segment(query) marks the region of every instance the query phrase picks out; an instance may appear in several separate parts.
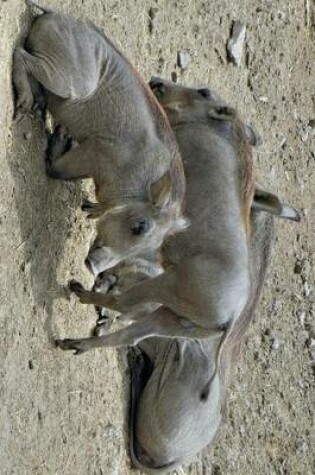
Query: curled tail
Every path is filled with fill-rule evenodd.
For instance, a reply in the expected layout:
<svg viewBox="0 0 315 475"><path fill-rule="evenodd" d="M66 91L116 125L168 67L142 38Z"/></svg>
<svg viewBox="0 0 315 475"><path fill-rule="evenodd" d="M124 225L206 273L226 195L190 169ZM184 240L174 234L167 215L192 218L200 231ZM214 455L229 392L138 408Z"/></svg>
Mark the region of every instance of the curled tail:
<svg viewBox="0 0 315 475"><path fill-rule="evenodd" d="M38 9L43 13L51 13L54 11L45 7L40 6L35 0L25 0L26 5L30 7L34 7Z"/></svg>
<svg viewBox="0 0 315 475"><path fill-rule="evenodd" d="M217 349L215 357L215 367L214 371L209 380L203 389L201 393L201 397L203 400L207 400L210 393L211 385L214 380L220 369L220 363L222 350L225 344L232 332L234 326L234 322L233 320L228 323L228 324L222 336Z"/></svg>
<svg viewBox="0 0 315 475"><path fill-rule="evenodd" d="M160 475L169 473L180 466L181 462L172 462L163 466L159 467L150 466L150 460L145 454L141 457L139 454L139 448L137 445L136 434L137 412L137 407L140 395L149 377L147 373L146 362L142 356L138 355L136 358L129 354L129 362L131 369L130 407L130 417L129 421L130 435L130 441L129 445L131 462L134 467L150 475ZM139 460L143 457L143 461Z"/></svg>

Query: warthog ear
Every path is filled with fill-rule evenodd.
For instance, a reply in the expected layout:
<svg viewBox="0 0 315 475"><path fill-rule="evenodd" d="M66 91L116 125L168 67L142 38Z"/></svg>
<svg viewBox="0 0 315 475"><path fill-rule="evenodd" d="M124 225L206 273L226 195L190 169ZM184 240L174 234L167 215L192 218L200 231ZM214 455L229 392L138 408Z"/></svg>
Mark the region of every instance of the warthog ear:
<svg viewBox="0 0 315 475"><path fill-rule="evenodd" d="M162 208L169 202L171 196L172 186L172 180L169 172L166 172L156 183L151 184L149 192L149 198L152 203L157 207Z"/></svg>
<svg viewBox="0 0 315 475"><path fill-rule="evenodd" d="M246 124L245 125L245 135L249 143L253 146L258 146L262 145L262 140L255 129L254 129L252 125Z"/></svg>
<svg viewBox="0 0 315 475"><path fill-rule="evenodd" d="M296 221L300 221L301 219L300 213L294 208L288 204L281 202L279 198L276 195L266 191L258 185L256 185L252 207L254 210L268 212L272 214L281 218Z"/></svg>

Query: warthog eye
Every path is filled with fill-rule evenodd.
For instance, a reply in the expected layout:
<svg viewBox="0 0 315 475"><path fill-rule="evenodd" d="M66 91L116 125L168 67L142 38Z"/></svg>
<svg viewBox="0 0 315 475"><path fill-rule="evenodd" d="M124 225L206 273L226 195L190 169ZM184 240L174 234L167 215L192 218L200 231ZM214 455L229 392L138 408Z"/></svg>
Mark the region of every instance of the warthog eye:
<svg viewBox="0 0 315 475"><path fill-rule="evenodd" d="M197 91L202 97L210 99L211 97L211 93L209 89L207 88L201 88L203 89L198 89L198 91Z"/></svg>
<svg viewBox="0 0 315 475"><path fill-rule="evenodd" d="M149 221L143 218L142 218L133 223L133 224L131 228L132 234L137 236L145 234L149 229Z"/></svg>

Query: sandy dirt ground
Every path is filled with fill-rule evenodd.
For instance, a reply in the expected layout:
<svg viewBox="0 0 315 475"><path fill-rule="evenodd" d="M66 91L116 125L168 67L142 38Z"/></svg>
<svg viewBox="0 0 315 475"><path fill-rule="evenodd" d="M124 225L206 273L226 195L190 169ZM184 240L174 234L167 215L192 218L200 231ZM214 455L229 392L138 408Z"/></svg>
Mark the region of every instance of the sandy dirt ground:
<svg viewBox="0 0 315 475"><path fill-rule="evenodd" d="M315 12L313 0L242 0L229 1L135 0L66 0L45 2L50 6L92 20L110 36L148 80L152 74L170 78L172 74L187 85L210 85L239 109L244 119L255 124L263 139L263 144L254 155L260 180L302 211L303 219L300 224L277 222L272 261L255 323L251 328L229 397L227 421L215 446L205 451L194 464L184 469L185 474L204 475L315 475L314 390L315 361L314 282L313 266L314 230L315 106L314 98L315 70ZM23 36L30 21L30 11L26 9L22 0L1 0L0 5L0 154L0 300L0 371L1 375L0 392L0 474L5 475L55 474L75 475L124 475L132 472L127 449L128 370L125 352L99 350L77 357L53 348L52 336L88 335L95 321L94 310L63 298L63 285L74 275L90 286L91 278L83 265L92 234L92 227L85 219L79 207L85 185L62 183L46 178L44 168L45 133L39 121L28 119L17 125L12 122L11 60L13 47ZM237 68L226 60L226 44L234 18L247 24L247 37L241 66ZM190 61L185 72L176 66L177 51L189 50Z"/></svg>

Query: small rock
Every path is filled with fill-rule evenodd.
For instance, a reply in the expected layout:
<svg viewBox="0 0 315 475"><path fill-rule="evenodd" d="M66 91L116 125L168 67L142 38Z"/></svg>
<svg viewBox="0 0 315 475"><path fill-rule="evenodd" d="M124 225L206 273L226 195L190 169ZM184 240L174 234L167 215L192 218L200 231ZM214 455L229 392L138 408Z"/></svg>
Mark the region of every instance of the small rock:
<svg viewBox="0 0 315 475"><path fill-rule="evenodd" d="M242 437L245 435L246 431L245 427L242 425L239 426L239 431Z"/></svg>
<svg viewBox="0 0 315 475"><path fill-rule="evenodd" d="M232 28L231 36L227 44L227 50L229 59L237 66L239 67L241 63L242 56L244 45L246 34L246 25L245 25L239 21L234 21Z"/></svg>
<svg viewBox="0 0 315 475"><path fill-rule="evenodd" d="M306 314L304 310L300 309L299 308L296 312L296 316L298 321L301 326L304 326L305 322L305 318Z"/></svg>
<svg viewBox="0 0 315 475"><path fill-rule="evenodd" d="M280 341L278 337L277 336L273 336L271 339L271 349L276 351L277 350L279 349L280 345Z"/></svg>
<svg viewBox="0 0 315 475"><path fill-rule="evenodd" d="M191 60L191 56L188 50L183 50L177 53L177 63L180 68L184 70L187 69L188 66Z"/></svg>
<svg viewBox="0 0 315 475"><path fill-rule="evenodd" d="M101 307L99 311L99 319L101 319L108 318L107 311L108 310L104 307Z"/></svg>
<svg viewBox="0 0 315 475"><path fill-rule="evenodd" d="M265 103L269 102L268 98L265 96L259 96L258 99L258 101Z"/></svg>
<svg viewBox="0 0 315 475"><path fill-rule="evenodd" d="M303 130L302 129L301 138L302 142L306 142L308 140L309 136L309 129L307 128Z"/></svg>
<svg viewBox="0 0 315 475"><path fill-rule="evenodd" d="M306 280L303 284L303 295L306 299L307 298L310 296L311 290L309 285L307 281Z"/></svg>
<svg viewBox="0 0 315 475"><path fill-rule="evenodd" d="M23 135L23 138L26 140L30 140L32 136L32 134L29 130L29 132L25 132Z"/></svg>
<svg viewBox="0 0 315 475"><path fill-rule="evenodd" d="M307 339L305 343L306 343L306 346L310 349L314 349L315 347L315 340L314 338L311 338Z"/></svg>
<svg viewBox="0 0 315 475"><path fill-rule="evenodd" d="M296 451L300 453L305 453L307 451L309 447L306 441L302 439L298 439L296 442Z"/></svg>

